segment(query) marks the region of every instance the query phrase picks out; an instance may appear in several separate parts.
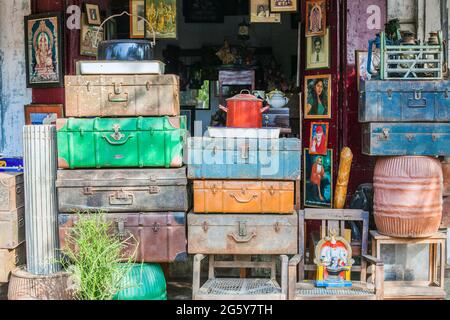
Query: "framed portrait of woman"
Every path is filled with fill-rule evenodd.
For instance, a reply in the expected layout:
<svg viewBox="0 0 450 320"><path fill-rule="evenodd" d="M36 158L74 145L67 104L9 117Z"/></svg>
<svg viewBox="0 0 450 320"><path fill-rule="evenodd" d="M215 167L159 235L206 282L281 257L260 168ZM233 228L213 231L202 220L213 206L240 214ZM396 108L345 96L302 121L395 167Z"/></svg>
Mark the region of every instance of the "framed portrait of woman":
<svg viewBox="0 0 450 320"><path fill-rule="evenodd" d="M326 25L327 17L326 4L326 0L307 0L306 3L306 29L305 33L306 37L317 36L324 36L326 33Z"/></svg>
<svg viewBox="0 0 450 320"><path fill-rule="evenodd" d="M61 13L49 13L25 16L25 48L27 88L37 88L60 87L63 85L64 74L63 70L63 41L62 18Z"/></svg>
<svg viewBox="0 0 450 320"><path fill-rule="evenodd" d="M305 107L304 114L305 119L331 119L331 98L332 93L331 88L332 84L331 75L324 75L306 76L305 79L305 94L304 92L305 99L304 103Z"/></svg>

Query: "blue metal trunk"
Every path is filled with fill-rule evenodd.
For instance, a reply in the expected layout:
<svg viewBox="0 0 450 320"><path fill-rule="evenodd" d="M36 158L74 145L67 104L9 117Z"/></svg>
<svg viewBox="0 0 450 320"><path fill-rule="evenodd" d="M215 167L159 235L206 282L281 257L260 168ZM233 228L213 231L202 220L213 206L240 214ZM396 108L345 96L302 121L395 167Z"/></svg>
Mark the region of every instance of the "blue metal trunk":
<svg viewBox="0 0 450 320"><path fill-rule="evenodd" d="M363 123L370 122L445 122L450 121L450 81L374 81L362 82L359 105L359 121Z"/></svg>
<svg viewBox="0 0 450 320"><path fill-rule="evenodd" d="M363 125L363 154L374 156L404 156L409 155L432 156L446 156L450 155L450 123L370 123Z"/></svg>
<svg viewBox="0 0 450 320"><path fill-rule="evenodd" d="M301 170L301 141L298 139L263 139L223 138L203 138L196 137L188 139L188 179L198 179L263 180L288 180L293 181L299 179Z"/></svg>

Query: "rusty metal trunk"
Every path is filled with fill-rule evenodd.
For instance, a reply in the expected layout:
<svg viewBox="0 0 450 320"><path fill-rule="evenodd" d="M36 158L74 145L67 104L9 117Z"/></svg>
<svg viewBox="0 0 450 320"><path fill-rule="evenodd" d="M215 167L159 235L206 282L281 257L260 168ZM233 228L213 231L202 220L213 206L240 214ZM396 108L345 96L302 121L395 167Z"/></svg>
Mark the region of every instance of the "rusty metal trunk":
<svg viewBox="0 0 450 320"><path fill-rule="evenodd" d="M0 249L0 283L8 282L9 280L10 273L18 266L25 264L26 260L26 251L25 244L24 242L17 247L13 249Z"/></svg>
<svg viewBox="0 0 450 320"><path fill-rule="evenodd" d="M23 206L22 208L9 212L0 212L0 249L14 249L20 244L25 241L25 210Z"/></svg>
<svg viewBox="0 0 450 320"><path fill-rule="evenodd" d="M0 211L13 211L20 207L24 206L24 180L23 173L0 173Z"/></svg>
<svg viewBox="0 0 450 320"><path fill-rule="evenodd" d="M189 254L226 254L249 255L263 255L298 254L298 217L296 212L291 215L264 215L258 216L246 214L212 215L188 213L188 250Z"/></svg>

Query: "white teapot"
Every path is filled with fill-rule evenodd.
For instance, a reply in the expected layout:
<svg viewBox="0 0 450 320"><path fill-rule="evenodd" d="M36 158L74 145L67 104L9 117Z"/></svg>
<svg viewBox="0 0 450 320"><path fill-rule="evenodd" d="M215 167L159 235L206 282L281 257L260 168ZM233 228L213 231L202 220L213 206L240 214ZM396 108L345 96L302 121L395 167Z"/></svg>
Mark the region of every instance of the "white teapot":
<svg viewBox="0 0 450 320"><path fill-rule="evenodd" d="M285 95L284 93L278 90L275 90L267 94L267 96L266 100L272 108L277 109L285 107L289 102L289 100Z"/></svg>

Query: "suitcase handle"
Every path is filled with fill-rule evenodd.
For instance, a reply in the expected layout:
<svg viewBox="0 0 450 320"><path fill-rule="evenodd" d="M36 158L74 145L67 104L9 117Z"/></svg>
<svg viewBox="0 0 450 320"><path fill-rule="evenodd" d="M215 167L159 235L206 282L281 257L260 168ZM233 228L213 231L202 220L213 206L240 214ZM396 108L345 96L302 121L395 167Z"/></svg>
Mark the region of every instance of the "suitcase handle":
<svg viewBox="0 0 450 320"><path fill-rule="evenodd" d="M414 98L415 99L408 99L408 107L411 108L426 108L427 106L427 99L423 98L418 99Z"/></svg>
<svg viewBox="0 0 450 320"><path fill-rule="evenodd" d="M251 197L247 199L240 198L238 195L239 194L232 194L234 193L230 194L230 196L236 200L237 202L242 203L248 203L257 198L258 198L258 194L255 194L251 195Z"/></svg>
<svg viewBox="0 0 450 320"><path fill-rule="evenodd" d="M257 236L256 232L252 232L249 236L245 237L241 237L236 235L237 234L232 233L228 234L228 237L232 238L236 243L247 243L251 241L251 240Z"/></svg>
<svg viewBox="0 0 450 320"><path fill-rule="evenodd" d="M132 138L135 136L133 135L129 135L125 140L121 141L113 141L109 139L106 135L101 136L110 144L113 145L122 145L126 143Z"/></svg>
<svg viewBox="0 0 450 320"><path fill-rule="evenodd" d="M121 191L117 191L109 196L109 201L111 205L132 205L134 202L134 195L126 192Z"/></svg>
<svg viewBox="0 0 450 320"><path fill-rule="evenodd" d="M108 97L108 101L114 103L128 103L129 99L129 95L128 93L124 93L126 97L121 97L113 98L113 94L113 93L109 93ZM114 94L114 95L118 95L116 94Z"/></svg>

